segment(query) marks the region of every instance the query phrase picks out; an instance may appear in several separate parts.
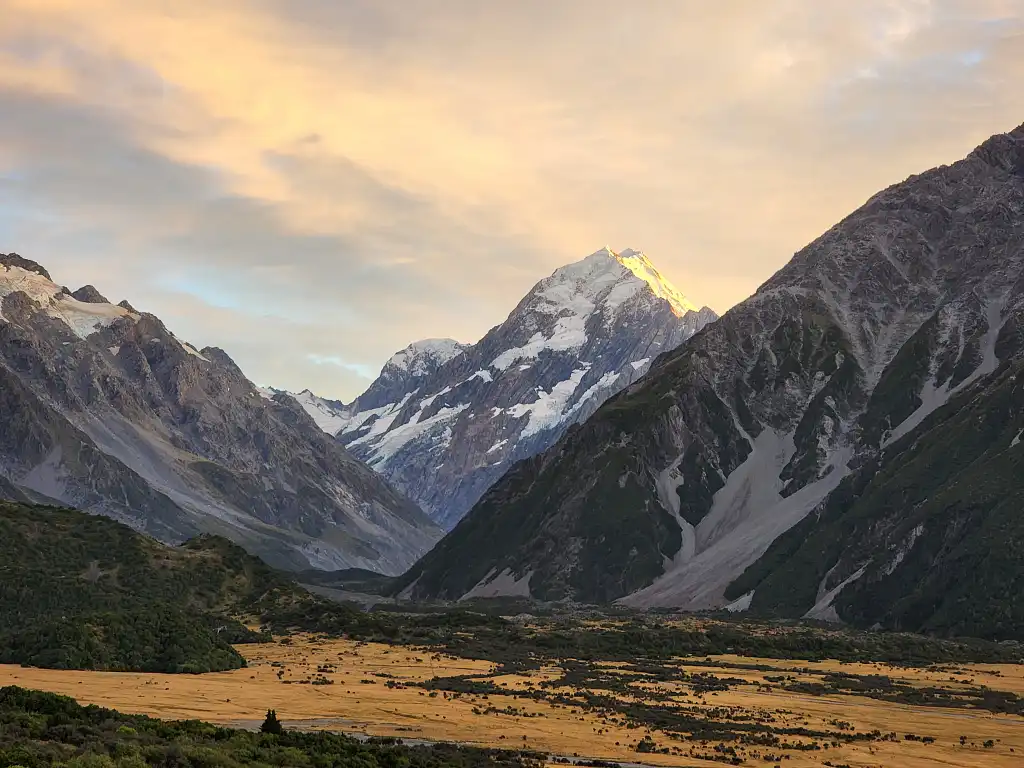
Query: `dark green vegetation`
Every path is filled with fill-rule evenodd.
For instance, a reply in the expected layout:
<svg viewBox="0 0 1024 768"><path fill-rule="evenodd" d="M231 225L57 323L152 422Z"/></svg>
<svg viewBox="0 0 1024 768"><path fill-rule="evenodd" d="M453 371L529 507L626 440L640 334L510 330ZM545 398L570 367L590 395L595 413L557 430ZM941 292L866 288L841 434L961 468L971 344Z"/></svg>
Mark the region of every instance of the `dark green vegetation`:
<svg viewBox="0 0 1024 768"><path fill-rule="evenodd" d="M818 675L821 681L809 682L800 682L789 676L781 687L788 691L820 696L848 694L909 705L984 710L994 713L1024 715L1024 699L1011 692L997 691L982 686L969 688L934 686L918 687L896 681L885 675L859 675L844 673L827 673ZM800 670L805 675L808 670Z"/></svg>
<svg viewBox="0 0 1024 768"><path fill-rule="evenodd" d="M525 686L512 688L494 681L509 671L500 667L494 673L435 678L416 684L435 695L440 691L448 698L461 698L474 705L473 714L545 717L543 711L530 713L516 706L494 707L491 696L526 699L595 716L599 722L638 731L635 751L678 754L736 764L797 752L822 751L847 743L907 740L931 744L940 739L952 740L948 734L925 734L866 731L838 718L815 724L784 709L749 707L717 702L714 696L732 690L748 693L782 690L812 696L854 695L906 705L983 711L1016 715L1024 714L1024 699L1012 693L976 686L966 687L953 676L949 686L938 683L920 687L885 675L860 675L809 668L780 669L764 663L746 665L710 660L647 660L612 666L599 662L565 659L556 662L562 676L530 681L531 670L518 670L528 679ZM735 676L740 669L746 676Z"/></svg>
<svg viewBox="0 0 1024 768"><path fill-rule="evenodd" d="M458 599L486 577L508 571L521 578L530 572L530 591L537 599L548 600L566 597L577 582L582 588L575 592L585 602L605 603L649 583L661 572L662 554L670 555L678 551L681 541L678 525L667 512L650 504L638 479L617 469L629 461L628 449L614 444L615 432L597 437L608 445L599 460L571 465L571 470L552 461L551 451L517 464L440 543L394 584L394 594L412 585L413 596ZM586 518L573 514L552 516L550 511L564 504L571 506L584 489L590 489L604 501L590 508ZM566 541L580 541L581 560L576 569L565 568ZM579 447L585 425L569 431L565 455ZM573 474L571 487L565 481L566 470Z"/></svg>
<svg viewBox="0 0 1024 768"><path fill-rule="evenodd" d="M266 718L260 728L261 733L265 733L279 735L284 732L283 726L278 718L275 710L272 709L267 712Z"/></svg>
<svg viewBox="0 0 1024 768"><path fill-rule="evenodd" d="M263 639L237 621L269 594L291 587L288 580L233 544L215 537L202 537L179 547L167 547L107 518L90 516L74 510L0 502L0 662L57 668L191 672L231 669L245 664L230 644Z"/></svg>
<svg viewBox="0 0 1024 768"><path fill-rule="evenodd" d="M973 641L951 641L900 633L825 629L778 622L697 619L668 616L642 618L625 614L573 618L555 613L535 617L526 625L482 608L400 612L394 605L385 611L363 611L353 604L331 602L303 590L289 575L273 570L226 540L205 536L178 547L168 547L112 521L72 510L2 503L0 511L0 662L62 668L197 672L238 667L245 663L230 644L266 639L243 626L257 624L277 634L304 631L368 641L424 646L521 669L561 658L628 660L731 653L766 658L889 662L899 664L927 664L941 662L1016 662L1024 658L1020 645ZM585 619L601 617L600 626Z"/></svg>
<svg viewBox="0 0 1024 768"><path fill-rule="evenodd" d="M819 516L812 516L777 540L763 558L732 584L726 596L736 597L756 588L751 609L761 614L798 617L813 605L819 581L830 589L864 567L864 574L844 588L834 603L839 616L856 624L919 632L1008 640L1024 638L1024 441L1018 437L1024 429L1024 359L1004 363L995 373L970 385L912 431L844 481Z"/></svg>
<svg viewBox="0 0 1024 768"><path fill-rule="evenodd" d="M1017 643L1000 643L969 639L951 640L897 632L876 632L804 625L787 621L753 621L733 617L707 618L666 614L659 616L602 616L596 612L574 618L566 615L531 616L528 622L503 618L497 614L450 608L427 613L365 612L347 604L326 603L313 595L268 604L261 614L264 625L276 634L296 630L374 642L422 646L464 657L492 661L510 669L528 669L567 658L588 660L629 661L730 654L760 658L878 662L911 666L953 662L1024 663L1024 647Z"/></svg>
<svg viewBox="0 0 1024 768"><path fill-rule="evenodd" d="M221 768L277 766L292 768L331 766L362 768L486 768L524 768L540 765L542 756L531 753L470 748L444 744L428 746L404 746L398 740L378 739L364 743L347 736L286 731L280 734L256 733L221 728L196 721L166 722L141 716L129 716L95 706L81 707L70 698L10 687L0 689L0 768L59 766L66 768L142 768L146 766L188 766L192 768Z"/></svg>

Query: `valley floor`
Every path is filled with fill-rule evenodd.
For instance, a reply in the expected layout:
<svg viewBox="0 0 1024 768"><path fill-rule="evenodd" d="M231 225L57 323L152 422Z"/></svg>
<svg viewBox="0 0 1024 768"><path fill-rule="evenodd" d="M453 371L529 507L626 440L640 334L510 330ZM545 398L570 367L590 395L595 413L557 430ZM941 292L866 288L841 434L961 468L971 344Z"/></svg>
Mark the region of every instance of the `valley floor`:
<svg viewBox="0 0 1024 768"><path fill-rule="evenodd" d="M876 664L785 661L724 656L653 663L566 662L510 675L488 662L462 659L414 648L296 636L289 641L237 647L248 658L249 668L197 676L69 671L0 666L0 686L15 685L69 695L81 702L168 719L194 719L246 728L257 728L268 708L275 708L287 727L536 750L562 756L668 766L727 764L866 767L1017 766L1024 762L1024 716L994 712L1002 694L1024 694L1024 666L982 664L913 669ZM912 699L920 692L932 705L920 706L882 698ZM681 736L694 727L709 729L694 741ZM641 738L653 752L637 753ZM889 680L880 689L864 681ZM949 705L936 705L936 696L949 698ZM740 739L721 737L728 731L743 735Z"/></svg>

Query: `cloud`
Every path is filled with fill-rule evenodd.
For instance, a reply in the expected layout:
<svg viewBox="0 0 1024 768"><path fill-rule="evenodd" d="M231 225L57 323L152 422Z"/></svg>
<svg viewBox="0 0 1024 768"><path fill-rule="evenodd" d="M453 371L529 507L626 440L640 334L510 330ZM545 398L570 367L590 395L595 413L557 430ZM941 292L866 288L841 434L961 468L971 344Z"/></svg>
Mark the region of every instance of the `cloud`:
<svg viewBox="0 0 1024 768"><path fill-rule="evenodd" d="M798 249L881 188L931 166L957 159L989 135L1024 122L1024 0L867 0L857 3L823 2L540 0L483 4L473 0L209 0L170 4L153 0L0 0L0 236L69 283L95 282L104 292L156 312L184 338L225 348L257 382L350 399L393 352L417 337L448 336L471 341L501 320L536 279L604 244L642 248L692 298L722 310L746 296Z"/></svg>

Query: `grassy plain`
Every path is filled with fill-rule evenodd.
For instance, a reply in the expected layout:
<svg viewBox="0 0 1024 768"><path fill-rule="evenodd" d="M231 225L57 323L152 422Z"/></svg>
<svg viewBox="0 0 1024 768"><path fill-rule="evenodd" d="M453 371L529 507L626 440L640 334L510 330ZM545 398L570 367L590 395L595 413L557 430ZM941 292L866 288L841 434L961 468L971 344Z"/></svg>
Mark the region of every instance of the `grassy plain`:
<svg viewBox="0 0 1024 768"><path fill-rule="evenodd" d="M899 669L882 664L785 661L726 656L672 661L647 671L635 665L605 662L579 666L569 660L510 675L487 661L461 659L424 649L293 635L290 642L239 646L249 668L200 675L88 672L0 666L0 686L15 685L69 695L81 702L168 719L193 719L244 727L257 727L268 708L274 708L288 727L537 750L563 756L670 766L712 765L737 759L748 765L938 768L942 766L1016 766L1024 764L1024 717L967 706L918 706L832 690L810 694L785 689L798 684L815 684L834 676L884 676L893 683L918 690L1024 692L1024 666L988 664ZM742 729L752 724L777 730L787 748L719 739L687 740L678 728L651 722L664 711L684 712L689 717ZM635 747L646 736L658 751L639 754ZM860 740L841 739L838 733L861 734ZM884 738L863 738L873 730Z"/></svg>

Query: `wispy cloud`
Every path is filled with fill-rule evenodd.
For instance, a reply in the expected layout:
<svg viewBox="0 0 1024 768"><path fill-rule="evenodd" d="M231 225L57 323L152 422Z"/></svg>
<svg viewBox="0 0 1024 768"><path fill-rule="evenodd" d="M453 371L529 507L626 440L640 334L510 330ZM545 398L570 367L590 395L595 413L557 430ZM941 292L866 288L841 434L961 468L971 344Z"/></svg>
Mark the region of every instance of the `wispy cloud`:
<svg viewBox="0 0 1024 768"><path fill-rule="evenodd" d="M645 248L668 276L695 299L721 310L743 298L795 251L885 184L962 155L988 135L1024 122L1024 0L700 1L525 0L483 4L473 0L209 0L168 4L157 0L0 0L0 246L44 261L63 283L95 282L106 294L160 314L183 338L226 348L256 381L350 398L393 351L424 335L473 340L502 318L535 279L605 243Z"/></svg>

